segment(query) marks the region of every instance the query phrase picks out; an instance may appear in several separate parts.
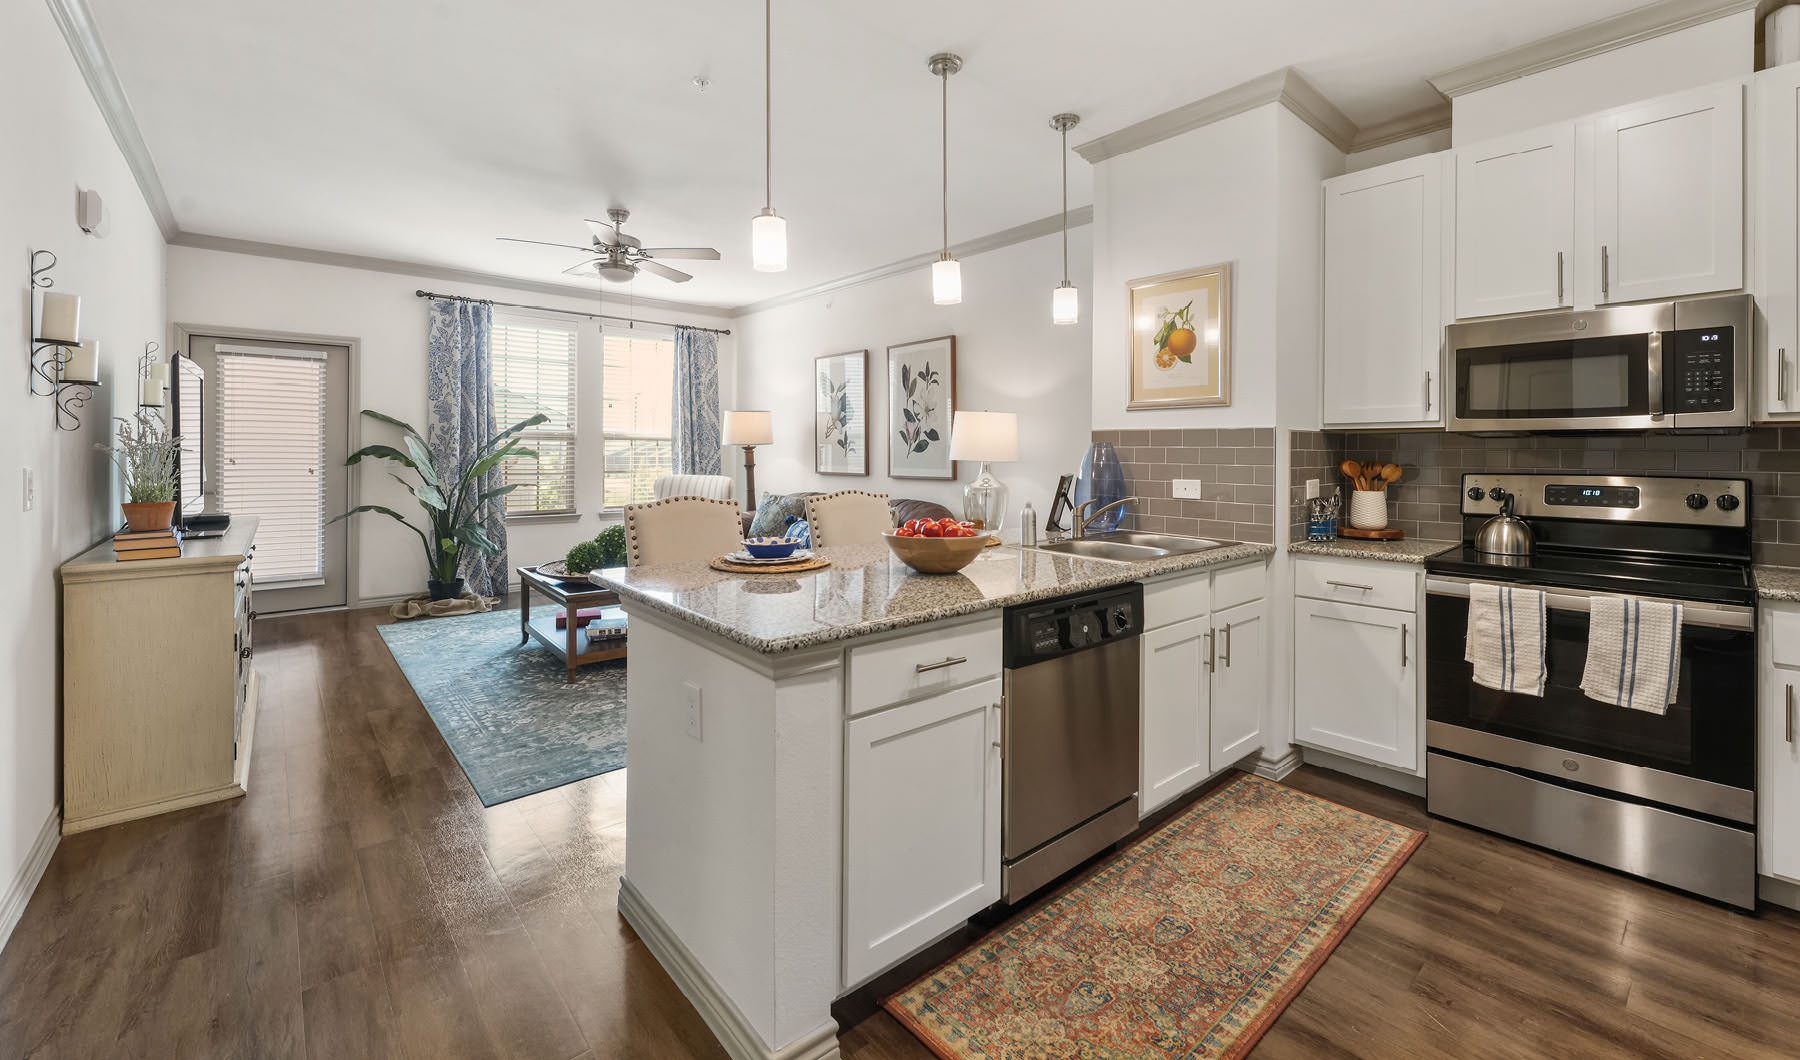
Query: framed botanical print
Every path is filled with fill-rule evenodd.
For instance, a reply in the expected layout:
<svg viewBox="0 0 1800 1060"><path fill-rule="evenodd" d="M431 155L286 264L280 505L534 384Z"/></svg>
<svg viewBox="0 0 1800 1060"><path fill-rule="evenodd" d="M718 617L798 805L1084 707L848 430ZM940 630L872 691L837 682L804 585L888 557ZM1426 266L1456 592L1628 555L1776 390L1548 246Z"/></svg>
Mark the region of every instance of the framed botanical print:
<svg viewBox="0 0 1800 1060"><path fill-rule="evenodd" d="M956 462L950 459L950 437L955 399L955 336L947 336L888 347L888 476L895 478L934 479L952 480L956 478Z"/></svg>
<svg viewBox="0 0 1800 1060"><path fill-rule="evenodd" d="M1128 285L1129 305L1130 397L1128 409L1229 405L1231 365L1231 263L1225 263L1200 269L1133 280Z"/></svg>
<svg viewBox="0 0 1800 1060"><path fill-rule="evenodd" d="M815 469L818 474L868 476L867 374L868 350L859 351L818 357L815 361Z"/></svg>

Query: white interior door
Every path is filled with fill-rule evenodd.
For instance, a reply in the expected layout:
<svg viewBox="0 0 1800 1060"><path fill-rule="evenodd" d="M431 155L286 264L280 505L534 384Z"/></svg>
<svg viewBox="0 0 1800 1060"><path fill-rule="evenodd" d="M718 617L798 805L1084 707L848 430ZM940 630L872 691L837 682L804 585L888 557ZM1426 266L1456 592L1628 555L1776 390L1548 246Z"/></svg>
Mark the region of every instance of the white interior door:
<svg viewBox="0 0 1800 1060"><path fill-rule="evenodd" d="M349 504L348 435L348 349L340 346L194 336L189 352L205 377L203 404L207 507L236 517L255 516L260 520L253 563L259 614L346 605L348 523L327 524L330 518L346 510Z"/></svg>
<svg viewBox="0 0 1800 1060"><path fill-rule="evenodd" d="M1571 305L1575 204L1574 125L1564 124L1457 149L1455 316L1465 318L1544 310Z"/></svg>

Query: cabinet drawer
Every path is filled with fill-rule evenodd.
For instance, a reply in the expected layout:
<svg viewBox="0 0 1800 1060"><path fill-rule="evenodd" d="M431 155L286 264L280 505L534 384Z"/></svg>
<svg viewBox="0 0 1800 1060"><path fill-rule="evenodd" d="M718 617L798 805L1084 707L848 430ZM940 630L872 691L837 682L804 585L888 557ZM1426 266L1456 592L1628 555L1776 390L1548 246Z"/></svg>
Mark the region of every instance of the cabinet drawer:
<svg viewBox="0 0 1800 1060"><path fill-rule="evenodd" d="M1257 562L1215 571L1212 577L1211 611L1222 611L1265 598L1267 594L1267 567L1265 563Z"/></svg>
<svg viewBox="0 0 1800 1060"><path fill-rule="evenodd" d="M1203 570L1146 583L1144 587L1144 627L1147 631L1206 616L1212 609L1212 576L1210 571Z"/></svg>
<svg viewBox="0 0 1800 1060"><path fill-rule="evenodd" d="M849 714L856 715L936 691L956 687L1000 674L1002 661L1002 622L998 612L979 621L946 627L932 626L920 632L849 650Z"/></svg>
<svg viewBox="0 0 1800 1060"><path fill-rule="evenodd" d="M1332 560L1304 559L1296 564L1295 592L1298 596L1366 605L1411 612L1417 610L1418 569L1378 561Z"/></svg>
<svg viewBox="0 0 1800 1060"><path fill-rule="evenodd" d="M1764 612L1767 626L1768 662L1776 666L1800 668L1800 609L1789 610L1766 607Z"/></svg>

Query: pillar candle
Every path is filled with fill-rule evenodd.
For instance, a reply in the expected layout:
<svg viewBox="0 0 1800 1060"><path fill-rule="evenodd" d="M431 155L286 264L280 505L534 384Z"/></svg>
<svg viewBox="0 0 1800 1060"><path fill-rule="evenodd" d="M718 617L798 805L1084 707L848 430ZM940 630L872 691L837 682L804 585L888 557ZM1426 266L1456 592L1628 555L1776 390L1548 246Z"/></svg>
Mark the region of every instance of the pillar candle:
<svg viewBox="0 0 1800 1060"><path fill-rule="evenodd" d="M166 388L169 382L169 366L165 363L152 364L149 370L149 379L155 383L159 389Z"/></svg>
<svg viewBox="0 0 1800 1060"><path fill-rule="evenodd" d="M164 390L163 385L151 377L141 383L140 407L162 407L164 402Z"/></svg>
<svg viewBox="0 0 1800 1060"><path fill-rule="evenodd" d="M43 341L70 343L79 342L79 324L80 300L78 295L52 291L42 291L41 296L39 326L35 337Z"/></svg>
<svg viewBox="0 0 1800 1060"><path fill-rule="evenodd" d="M98 380L99 344L96 339L83 344L69 347L70 361L62 368L61 377L63 381L93 382Z"/></svg>

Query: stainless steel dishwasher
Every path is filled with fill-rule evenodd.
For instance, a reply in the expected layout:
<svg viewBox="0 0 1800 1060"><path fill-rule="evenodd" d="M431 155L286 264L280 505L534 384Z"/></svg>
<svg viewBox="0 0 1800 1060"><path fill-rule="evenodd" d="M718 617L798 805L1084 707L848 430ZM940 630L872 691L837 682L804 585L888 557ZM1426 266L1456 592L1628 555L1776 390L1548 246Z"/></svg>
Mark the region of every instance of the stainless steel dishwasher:
<svg viewBox="0 0 1800 1060"><path fill-rule="evenodd" d="M1009 903L1021 899L1132 832L1137 826L1140 714L1139 638L1142 626L1143 589L1136 583L1100 591L1008 608L1005 614L1003 748L1002 898Z"/></svg>

